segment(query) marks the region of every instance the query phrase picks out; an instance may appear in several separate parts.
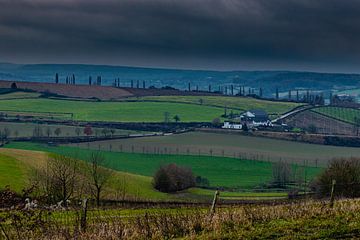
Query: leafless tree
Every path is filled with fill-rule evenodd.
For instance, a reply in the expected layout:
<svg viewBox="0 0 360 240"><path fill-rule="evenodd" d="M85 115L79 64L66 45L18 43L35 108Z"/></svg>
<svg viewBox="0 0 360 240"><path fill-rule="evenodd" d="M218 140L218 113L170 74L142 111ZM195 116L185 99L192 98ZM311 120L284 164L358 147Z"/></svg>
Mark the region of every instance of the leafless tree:
<svg viewBox="0 0 360 240"><path fill-rule="evenodd" d="M61 128L56 128L54 132L58 138L59 134L60 135L62 131L61 132Z"/></svg>
<svg viewBox="0 0 360 240"><path fill-rule="evenodd" d="M75 130L76 136L77 134L78 138L81 133L81 130L78 126Z"/></svg>
<svg viewBox="0 0 360 240"><path fill-rule="evenodd" d="M36 137L42 137L43 136L42 129L40 126L36 126L33 131L33 136Z"/></svg>
<svg viewBox="0 0 360 240"><path fill-rule="evenodd" d="M50 137L52 133L52 132L50 127L47 127L46 129L46 133L47 137Z"/></svg>
<svg viewBox="0 0 360 240"><path fill-rule="evenodd" d="M279 162L273 164L272 175L273 173L273 183L278 186L280 187L284 187L291 181L292 173L291 165L288 163L283 161L279 161Z"/></svg>
<svg viewBox="0 0 360 240"><path fill-rule="evenodd" d="M8 139L8 138L11 134L11 130L9 128L5 127L3 131L4 138L5 140Z"/></svg>
<svg viewBox="0 0 360 240"><path fill-rule="evenodd" d="M93 195L96 199L97 206L99 206L102 192L112 175L112 171L109 169L104 167L106 160L104 156L99 152L93 152L90 157L89 161L89 168L88 170L90 179L90 183L92 190Z"/></svg>
<svg viewBox="0 0 360 240"><path fill-rule="evenodd" d="M38 181L42 186L48 197L51 202L57 202L62 201L64 206L67 206L67 201L74 195L75 189L78 183L79 175L79 166L78 161L74 158L69 157L61 155L56 155L48 160L45 168L39 171L38 176Z"/></svg>

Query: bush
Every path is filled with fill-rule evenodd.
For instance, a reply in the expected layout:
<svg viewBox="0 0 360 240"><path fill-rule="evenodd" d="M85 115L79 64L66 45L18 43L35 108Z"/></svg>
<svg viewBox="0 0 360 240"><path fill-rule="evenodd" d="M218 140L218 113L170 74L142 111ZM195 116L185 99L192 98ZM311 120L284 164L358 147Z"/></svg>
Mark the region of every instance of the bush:
<svg viewBox="0 0 360 240"><path fill-rule="evenodd" d="M341 158L339 159L335 159L331 161L327 169L314 181L312 185L312 189L321 197L329 196L331 191L332 180L336 180L336 184L334 190L334 195L344 197L360 197L360 158L351 158L349 159Z"/></svg>
<svg viewBox="0 0 360 240"><path fill-rule="evenodd" d="M178 166L175 164L170 164L165 166L160 167L159 170L155 173L153 181L154 188L162 192L166 192L167 193L179 191L190 188L195 186L195 178L190 168L182 167Z"/></svg>

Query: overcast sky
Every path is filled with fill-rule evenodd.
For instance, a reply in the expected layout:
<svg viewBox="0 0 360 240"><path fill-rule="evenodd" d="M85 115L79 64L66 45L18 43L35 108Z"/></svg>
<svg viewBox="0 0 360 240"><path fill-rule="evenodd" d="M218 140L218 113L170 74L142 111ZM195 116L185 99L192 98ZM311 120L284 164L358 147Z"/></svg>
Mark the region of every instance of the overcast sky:
<svg viewBox="0 0 360 240"><path fill-rule="evenodd" d="M197 69L244 70L265 69L304 70L338 72L360 72L360 0L96 0L0 0L0 62L31 63L84 63Z"/></svg>

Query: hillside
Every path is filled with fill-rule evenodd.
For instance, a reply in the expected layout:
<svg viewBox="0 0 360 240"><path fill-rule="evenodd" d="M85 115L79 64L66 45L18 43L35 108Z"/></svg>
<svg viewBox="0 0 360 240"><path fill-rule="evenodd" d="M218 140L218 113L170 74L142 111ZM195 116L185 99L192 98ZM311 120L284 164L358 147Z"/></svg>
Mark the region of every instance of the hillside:
<svg viewBox="0 0 360 240"><path fill-rule="evenodd" d="M0 189L2 189L6 186L9 185L11 189L19 192L29 186L29 180L33 177L34 171L41 169L46 165L49 160L48 153L42 151L26 150L18 149L0 148ZM152 178L118 171L114 171L113 175L110 181L108 188L105 193L106 198L114 199L118 198L117 193L128 198L136 199L167 200L172 199L172 197L166 194L154 190L151 184Z"/></svg>
<svg viewBox="0 0 360 240"><path fill-rule="evenodd" d="M129 98L129 100L133 99L137 101L150 101L164 102L183 103L187 103L208 106L222 107L226 107L230 109L234 109L242 111L253 109L261 109L269 113L275 115L284 113L292 109L301 105L302 104L290 102L283 102L269 101L251 98L241 97L214 96L146 96L148 97Z"/></svg>
<svg viewBox="0 0 360 240"><path fill-rule="evenodd" d="M321 107L319 108L314 108L313 111L324 115L334 119L346 122L352 124L356 125L356 119L359 119L360 121L360 110L358 109L351 108L337 107Z"/></svg>
<svg viewBox="0 0 360 240"><path fill-rule="evenodd" d="M67 75L75 74L79 83L87 84L90 74L94 78L99 75L103 77L105 85L112 85L114 78L120 78L122 87L130 87L130 80L137 81L146 81L147 86L153 85L159 87L166 86L166 85L181 89L186 89L189 81L194 86L198 85L201 90L207 90L210 83L215 91L218 86L233 84L249 86L256 88L263 87L264 93L268 96L275 92L276 86L283 91L292 90L296 88L302 88L316 90L321 89L321 90L334 88L341 89L360 87L360 75L356 74L339 74L304 72L276 71L224 71L190 70L131 67L117 66L62 64L30 64L26 65L0 64L0 79L45 82L53 82L55 73L60 73L60 81L64 81Z"/></svg>
<svg viewBox="0 0 360 240"><path fill-rule="evenodd" d="M174 122L174 115L180 116L180 122L210 122L215 118L219 118L223 115L225 111L237 113L250 109L259 108L275 115L277 115L288 111L300 105L295 103L268 101L242 97L206 96L173 96L134 98L122 101L81 101L77 100L39 97L36 93L16 92L0 95L0 112L12 115L42 117L61 120L66 119L85 121L134 122L159 122L170 121ZM167 113L167 120L165 120L165 113ZM201 100L203 104L198 103Z"/></svg>
<svg viewBox="0 0 360 240"><path fill-rule="evenodd" d="M113 170L151 177L161 165L173 163L189 167L193 170L195 175L207 178L210 182L210 186L215 187L238 188L244 190L250 190L272 180L272 163L259 160L259 161L242 159L231 157L225 157L186 155L152 154L131 153L115 152L102 150L102 152L106 158L106 167L113 169ZM24 143L15 142L5 146L9 148L24 149L49 152L71 156L75 156L83 160L88 159L89 154L96 149L91 150L80 148L64 146L56 147L50 147L44 144ZM313 178L317 174L322 171L322 168L310 167L304 167L293 164L294 175L300 174L298 177L306 172L308 180Z"/></svg>

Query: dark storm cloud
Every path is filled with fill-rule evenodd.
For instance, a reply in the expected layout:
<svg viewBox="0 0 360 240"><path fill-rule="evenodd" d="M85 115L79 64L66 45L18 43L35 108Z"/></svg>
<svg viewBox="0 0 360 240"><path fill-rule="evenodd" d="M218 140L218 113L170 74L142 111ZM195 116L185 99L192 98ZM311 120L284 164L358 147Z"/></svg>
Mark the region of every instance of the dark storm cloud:
<svg viewBox="0 0 360 240"><path fill-rule="evenodd" d="M60 1L42 0L0 0L0 60L25 61L80 62L151 65L161 65L164 61L173 66L191 65L193 59L206 59L203 64L204 69L218 58L221 62L214 65L220 68L226 68L227 63L239 62L263 66L289 66L298 64L319 65L323 63L357 65L360 61L360 2L356 0L219 0L97 0L64 0Z"/></svg>

